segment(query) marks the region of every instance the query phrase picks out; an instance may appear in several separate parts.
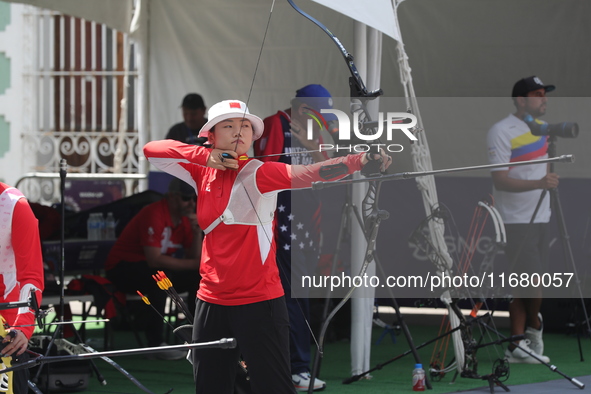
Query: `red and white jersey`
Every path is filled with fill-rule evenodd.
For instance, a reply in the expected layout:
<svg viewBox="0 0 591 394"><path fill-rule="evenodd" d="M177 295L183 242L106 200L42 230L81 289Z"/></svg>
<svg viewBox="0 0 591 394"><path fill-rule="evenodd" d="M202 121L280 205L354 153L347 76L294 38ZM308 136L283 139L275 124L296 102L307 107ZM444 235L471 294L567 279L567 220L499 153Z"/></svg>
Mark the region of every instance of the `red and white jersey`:
<svg viewBox="0 0 591 394"><path fill-rule="evenodd" d="M323 180L319 175L321 166L342 163L346 166L349 174L361 169L361 155L342 157L308 166L293 166L276 162L268 162L257 165L253 177L242 177L238 176L251 160L239 160L239 170L218 170L206 166L211 150L206 148L170 140L149 142L144 148L144 154L152 165L181 179L194 187L198 196L197 203L197 215L200 227L206 230L225 213L234 190L241 186L242 179L253 180L258 193L249 192L242 203L243 209L251 211L261 204L258 199L272 197L282 190L311 187L312 182ZM275 247L272 226L265 224L263 217L258 224L226 224L223 220L204 237L200 270L202 278L198 294L199 298L210 303L224 305L242 305L277 298L284 294L275 260ZM236 207L233 203L232 211L236 211Z"/></svg>
<svg viewBox="0 0 591 394"><path fill-rule="evenodd" d="M0 182L0 302L9 302L28 301L31 290L37 290L37 301L41 302L41 293L44 287L43 282L43 264L38 226L38 222L23 194L18 190ZM30 339L34 329L34 313L27 307L16 309L7 309L0 312L10 326L31 325L27 327L17 327Z"/></svg>
<svg viewBox="0 0 591 394"><path fill-rule="evenodd" d="M163 255L171 256L181 248L187 249L191 246L193 237L190 220L186 217L182 217L180 223L175 226L172 220L167 199L163 198L159 201L150 204L145 207L127 224L110 251L105 264L105 270L113 269L120 261L133 262L146 261L144 247L157 247Z"/></svg>

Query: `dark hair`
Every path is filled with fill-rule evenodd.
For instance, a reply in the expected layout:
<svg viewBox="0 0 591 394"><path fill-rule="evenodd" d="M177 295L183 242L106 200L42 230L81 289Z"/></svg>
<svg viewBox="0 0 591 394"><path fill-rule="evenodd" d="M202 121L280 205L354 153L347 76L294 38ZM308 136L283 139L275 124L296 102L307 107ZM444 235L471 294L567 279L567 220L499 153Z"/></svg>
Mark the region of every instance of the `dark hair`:
<svg viewBox="0 0 591 394"><path fill-rule="evenodd" d="M178 178L174 177L171 181L169 185L168 192L171 193L175 193L179 194L183 196L191 196L195 195L195 191L192 186L183 181Z"/></svg>

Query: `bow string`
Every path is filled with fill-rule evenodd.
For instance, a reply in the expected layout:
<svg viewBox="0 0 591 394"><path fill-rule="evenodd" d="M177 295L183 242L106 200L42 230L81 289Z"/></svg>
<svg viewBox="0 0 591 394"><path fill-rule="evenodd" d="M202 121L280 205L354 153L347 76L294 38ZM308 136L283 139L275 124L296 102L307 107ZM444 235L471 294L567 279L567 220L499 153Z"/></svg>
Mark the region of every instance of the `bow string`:
<svg viewBox="0 0 591 394"><path fill-rule="evenodd" d="M366 101L377 97L383 93L381 89L372 91L368 91L353 61L353 57L345 48L336 36L321 23L313 17L301 10L292 0L288 0L288 3L299 13L314 23L326 33L338 47L344 59L351 74L349 81L351 96L353 98L358 98ZM378 211L376 207L379 185L371 185L369 190L363 201L363 217L364 221L371 216L376 216ZM262 54L274 6L276 0L273 0L269 14L267 24L263 38L246 104L247 108L250 100L258 68ZM309 322L305 315L301 306L298 301L298 305L318 350L322 355L322 346L325 334L321 334L319 339L316 338ZM355 288L352 288L349 295L331 312L330 316L334 316L351 296ZM262 223L255 205L245 187L244 190L251 205L255 212L258 221ZM369 121L371 117L368 116L363 103L358 110L363 115L358 118ZM370 257L362 266L360 274L363 275L372 259ZM270 245L274 249L272 241L272 235L268 234L263 226L263 231ZM332 318L325 320L326 327ZM234 150L237 151L238 140ZM246 112L242 117L246 118ZM327 331L324 327L321 331Z"/></svg>

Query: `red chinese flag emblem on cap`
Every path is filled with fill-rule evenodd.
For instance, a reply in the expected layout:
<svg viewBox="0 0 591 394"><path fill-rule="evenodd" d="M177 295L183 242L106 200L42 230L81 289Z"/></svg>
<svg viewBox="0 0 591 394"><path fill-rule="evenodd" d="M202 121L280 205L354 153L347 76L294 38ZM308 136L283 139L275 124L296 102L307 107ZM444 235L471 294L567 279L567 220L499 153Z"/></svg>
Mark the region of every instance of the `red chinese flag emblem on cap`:
<svg viewBox="0 0 591 394"><path fill-rule="evenodd" d="M229 104L231 109L232 108L236 108L240 109L241 108L241 104L238 102L230 102Z"/></svg>

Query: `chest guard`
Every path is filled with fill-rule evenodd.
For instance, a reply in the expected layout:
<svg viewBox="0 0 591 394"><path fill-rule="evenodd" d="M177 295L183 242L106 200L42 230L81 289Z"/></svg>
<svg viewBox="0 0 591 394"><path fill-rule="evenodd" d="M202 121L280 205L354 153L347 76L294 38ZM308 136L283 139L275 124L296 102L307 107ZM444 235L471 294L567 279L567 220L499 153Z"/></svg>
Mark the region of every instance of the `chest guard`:
<svg viewBox="0 0 591 394"><path fill-rule="evenodd" d="M256 185L256 172L263 163L258 160L250 160L242 169L239 173L234 182L228 204L223 213L204 230L205 235L209 233L222 222L228 225L237 224L259 226L269 226L273 221L276 208L277 192L261 194Z"/></svg>

